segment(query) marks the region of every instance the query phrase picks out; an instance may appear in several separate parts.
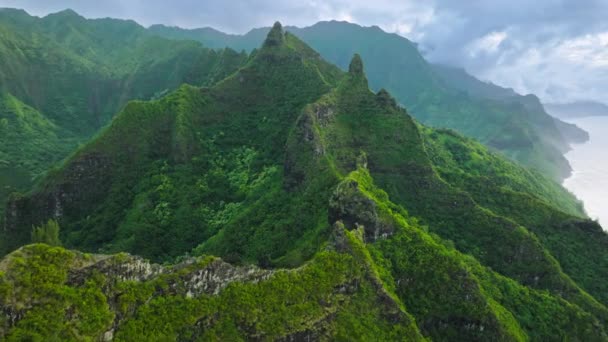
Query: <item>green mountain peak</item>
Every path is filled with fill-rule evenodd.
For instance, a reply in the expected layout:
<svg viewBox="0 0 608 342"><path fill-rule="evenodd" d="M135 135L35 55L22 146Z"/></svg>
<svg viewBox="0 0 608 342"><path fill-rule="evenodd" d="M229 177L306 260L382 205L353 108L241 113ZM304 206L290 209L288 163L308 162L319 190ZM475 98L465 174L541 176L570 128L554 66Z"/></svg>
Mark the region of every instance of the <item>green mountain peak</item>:
<svg viewBox="0 0 608 342"><path fill-rule="evenodd" d="M571 169L563 154L570 142L585 140L586 136L581 130L553 119L539 106L519 105L529 101L510 90L490 85L480 81L463 71L459 72L429 64L420 53L416 44L399 35L387 33L376 27L364 27L351 23L335 21L324 21L306 28L288 27L289 35L295 35L311 46L325 59L347 71L352 54L359 53L366 64L369 87L375 91L385 88L393 95L398 103L413 109L412 113L422 124L453 129L464 135L472 137L500 151L519 162L537 169L555 179L560 180L568 176ZM242 36L195 30L159 28L154 30L155 34L176 39L198 40L206 46L219 48L227 46L250 51L262 44L270 28L255 29Z"/></svg>
<svg viewBox="0 0 608 342"><path fill-rule="evenodd" d="M52 19L57 20L63 19L64 20L72 19L77 20L84 20L86 19L73 10L68 8L58 12L49 14L47 16L43 17L48 20Z"/></svg>
<svg viewBox="0 0 608 342"><path fill-rule="evenodd" d="M280 45L284 43L285 39L285 33L284 31L281 23L277 21L269 32L264 43L264 47L280 46Z"/></svg>
<svg viewBox="0 0 608 342"><path fill-rule="evenodd" d="M349 73L353 75L362 75L364 74L364 70L363 63L361 57L358 53L356 53L351 60L349 67Z"/></svg>
<svg viewBox="0 0 608 342"><path fill-rule="evenodd" d="M369 87L367 78L365 74L363 63L361 56L357 52L353 56L349 65L349 69L348 73L351 84L357 84L361 85L363 90L367 91Z"/></svg>

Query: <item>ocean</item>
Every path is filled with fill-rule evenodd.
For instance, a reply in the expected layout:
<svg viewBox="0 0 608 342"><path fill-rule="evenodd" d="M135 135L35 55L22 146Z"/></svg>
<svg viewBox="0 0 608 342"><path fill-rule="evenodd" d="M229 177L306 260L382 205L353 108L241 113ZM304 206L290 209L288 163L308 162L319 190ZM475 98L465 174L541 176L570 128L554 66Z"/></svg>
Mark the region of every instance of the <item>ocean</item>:
<svg viewBox="0 0 608 342"><path fill-rule="evenodd" d="M604 229L608 231L608 116L584 117L566 120L575 124L590 133L590 140L583 144L574 144L572 150L565 155L569 161L573 169L573 174L562 184L584 202L585 208L590 217L594 219L598 219Z"/></svg>

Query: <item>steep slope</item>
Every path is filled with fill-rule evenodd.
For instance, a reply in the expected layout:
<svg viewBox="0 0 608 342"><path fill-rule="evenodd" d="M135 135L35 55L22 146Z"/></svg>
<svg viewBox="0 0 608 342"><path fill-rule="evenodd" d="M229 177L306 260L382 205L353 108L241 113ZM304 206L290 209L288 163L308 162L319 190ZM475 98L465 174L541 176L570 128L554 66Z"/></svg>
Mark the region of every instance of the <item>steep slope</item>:
<svg viewBox="0 0 608 342"><path fill-rule="evenodd" d="M390 202L388 195L375 186L368 171L359 166L358 170L349 174L338 188L330 203L339 203L330 207L346 222L354 222L360 235L366 237L366 247L374 261L374 265L387 287L394 291L417 320L421 332L434 340L536 340L580 338L605 339L601 324L575 306L571 306L558 297L524 287L520 284L479 265L477 261L454 250L451 244L427 232L416 219L410 218L405 210ZM543 314L553 317L550 322L544 319ZM383 234L376 237L377 228L383 230ZM364 226L357 222L365 222Z"/></svg>
<svg viewBox="0 0 608 342"><path fill-rule="evenodd" d="M368 172L361 166L338 186L330 203L333 212L347 223L355 219L370 225L347 231L341 220L335 223L328 246L302 267L291 270L263 270L252 267L233 267L213 257L193 259L169 267L156 265L123 254L114 256L88 255L42 245L31 245L11 254L0 263L0 303L4 313L0 335L10 341L28 338L113 338L120 341L150 336L172 339L248 339L252 338L333 340L358 338L380 340L419 340L424 336L439 340L456 339L491 340L606 339L605 332L591 315L557 297L526 288L481 266L471 258L463 256L427 233L399 207L389 202L386 193L374 187ZM373 224L381 225L385 231L380 239L368 234L376 228ZM370 213L377 221L369 222Z"/></svg>
<svg viewBox="0 0 608 342"><path fill-rule="evenodd" d="M131 251L157 260L178 256L214 235L236 214L243 220L255 218L253 214L245 215L241 207L256 200L267 201L288 209L273 219L265 217L267 208L260 203L263 221L235 223L241 236L230 236L245 243L265 245L263 250L243 249L249 258L267 254L275 259L292 246L282 244L286 232L280 232L288 222L293 222L293 243L304 231L304 225L315 225L315 217L300 219L294 216L303 199L295 197L285 201L287 195L280 184L283 146L289 129L302 106L313 101L330 88L340 74L338 69L320 60L317 54L291 35L280 36L275 39L270 35L263 48L250 59L246 66L214 87L201 89L185 86L170 95L151 103L131 102L97 139L81 150L56 174L50 176L33 198L23 201L12 202L7 214L9 218L16 212L42 206L48 208L38 214L7 223L9 230L16 229L10 248L27 242L29 231L20 227L29 226L49 215L58 215L65 219L66 241L69 245L95 250L103 248L113 251ZM177 234L168 228L180 226L181 232ZM236 252L240 250L233 242L228 245ZM255 233L259 242L246 235ZM241 228L252 227L251 233Z"/></svg>
<svg viewBox="0 0 608 342"><path fill-rule="evenodd" d="M107 333L121 340L146 332L168 338L275 339L393 339L483 340L607 340L606 282L592 283L608 277L605 246L608 236L582 219L575 199L558 185L492 153L479 144L458 135L419 126L386 90L371 93L360 55L354 55L345 74L276 23L263 44L237 72L209 88L182 87L159 100L131 102L96 139L85 146L29 194L11 198L3 240L8 251L28 243L31 227L54 217L62 226L61 238L67 246L93 252L129 251L160 261L176 261L194 254L200 262L164 268L118 257L108 258L130 271L145 270L146 277L125 278L122 273L107 272L103 262L71 263L73 252L36 245L13 252L0 264L3 273L0 289L5 336L20 339L30 330L45 335L98 337ZM233 268L216 261L225 271L214 275L202 255L215 255L231 263L260 265L268 270ZM31 287L32 269L44 279L52 272L51 286ZM98 299L87 309L77 300L85 291ZM210 293L203 292L228 282L221 275L239 280ZM67 255L68 260L55 260L48 255ZM579 243L590 243L584 253L578 250ZM576 246L564 246L566 234ZM66 308L50 315L48 307ZM453 175L469 173L463 180Z"/></svg>
<svg viewBox="0 0 608 342"><path fill-rule="evenodd" d="M352 54L359 53L366 64L371 88L377 90L384 88L394 95L399 103L406 106L415 118L428 125L454 129L502 152L525 165L536 168L550 177L561 180L572 171L563 154L568 148L571 135L563 136L553 119L540 108L531 109L525 104L471 96L466 93L470 84L463 82L446 82L441 69L436 68L425 61L418 51L415 44L397 34L389 34L376 27L362 27L348 22L319 22L311 27L301 28L290 27L289 30L315 49L327 60L346 70ZM186 30L155 25L151 32L174 39L192 39L209 43L211 47L222 47L247 48L261 42L260 29L253 30L244 36L222 35L210 30Z"/></svg>
<svg viewBox="0 0 608 342"><path fill-rule="evenodd" d="M513 89L500 87L490 82L484 82L476 78L469 74L463 69L440 64L432 64L432 67L440 78L444 82L451 88L460 90L465 92L469 95L476 98L485 99L502 100L519 96Z"/></svg>
<svg viewBox="0 0 608 342"><path fill-rule="evenodd" d="M333 94L325 97L311 110L307 118L310 131L317 132L315 143L321 145L313 150L323 151L335 158L331 164L335 169L344 174L353 169L360 151L366 153L371 175L380 187L385 190L394 202L408 209L410 214L421 219L429 226L429 230L445 239L451 240L457 249L474 256L483 264L528 286L552 290L591 310L599 310L604 316L606 309L582 291L562 271L557 261L548 253L535 236L524 227L521 216L527 216L525 210L536 210L535 206L520 207L518 216L511 213L505 215L500 211L491 212L491 207L482 207L473 196L450 185L438 176L423 144L421 134L412 120L396 106L395 102L384 90L375 95L368 90L367 81L360 70L361 61L354 58L346 81L341 84ZM608 242L608 236L600 230L595 230L597 241L592 244L599 260L587 260L597 272L606 272L606 255L599 250ZM581 258L575 251L556 248L561 255L571 260ZM577 228L570 227L560 235L548 233L544 237L557 239L577 232ZM330 113L331 126L322 124L329 118L318 119L319 113ZM560 190L558 185L545 181L546 186L555 191ZM500 189L500 178L491 177L497 184L492 187L496 192ZM572 268L573 272L582 278L585 271ZM563 215L561 222L567 222L566 216L576 220L574 216ZM562 198L572 198L568 193L562 190ZM302 138L311 135L303 128ZM592 240L586 236L581 236L579 241ZM595 288L595 284L584 282L591 288ZM603 296L602 292L598 290L597 295ZM529 193L542 193L537 190Z"/></svg>
<svg viewBox="0 0 608 342"><path fill-rule="evenodd" d="M585 131L575 125L562 121L555 115L556 118L551 119L548 115L544 107L536 97L531 95L526 96L522 96L516 93L511 89L503 88L488 82L483 82L471 76L463 69L456 68L442 65L432 65L437 75L451 88L466 92L468 96L481 100L485 100L489 99L509 105L509 104L522 105L524 111L530 112L536 120L532 122L537 130L542 131L545 126L551 127L554 126L568 142L581 143L585 142L589 140L589 134ZM560 150L564 150L564 145L560 138L554 138L551 143Z"/></svg>
<svg viewBox="0 0 608 342"><path fill-rule="evenodd" d="M580 285L604 303L608 301L608 288L602 280L608 269L608 257L602 252L608 245L608 236L596 222L580 219L583 214L583 208L565 189L541 176L536 172L523 169L517 165L489 152L478 143L463 137L452 131L422 129L426 149L437 171L441 177L455 187L465 191L479 204L502 216L508 217L532 231L559 262L563 270L572 277Z"/></svg>
<svg viewBox="0 0 608 342"><path fill-rule="evenodd" d="M31 183L31 178L44 172L49 165L56 160L54 155L65 155L70 152L65 148L75 144L68 139L74 139L72 135L64 131L35 109L26 105L10 94L0 94L0 144L2 148L0 152L0 199L5 199L10 192L24 188ZM3 209L4 202L0 206Z"/></svg>
<svg viewBox="0 0 608 342"><path fill-rule="evenodd" d="M0 9L0 93L11 97L10 102L18 101L29 107L30 120L45 121L49 130L45 132L36 127L36 133L22 125L11 125L12 135L0 135L0 143L8 147L2 150L4 161L19 168L19 174L23 174L24 182L3 177L2 189L7 186L23 191L31 185L31 179L65 157L77 147L78 142L86 141L104 125L130 99L148 99L162 94L184 83L199 85L211 84L224 78L244 62L246 55L229 50L216 51L203 48L199 43L174 41L150 36L144 28L133 22L109 19L87 20L68 10L41 18L33 17L20 10ZM24 148L8 148L16 143L15 137ZM4 206L5 196L0 193L0 207Z"/></svg>

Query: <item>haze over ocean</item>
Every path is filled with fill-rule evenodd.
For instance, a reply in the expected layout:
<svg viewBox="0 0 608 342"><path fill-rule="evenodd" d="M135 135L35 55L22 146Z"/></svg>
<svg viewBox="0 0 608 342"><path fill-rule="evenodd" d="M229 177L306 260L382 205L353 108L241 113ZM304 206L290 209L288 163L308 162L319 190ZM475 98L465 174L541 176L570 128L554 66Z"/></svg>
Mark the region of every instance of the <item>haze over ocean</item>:
<svg viewBox="0 0 608 342"><path fill-rule="evenodd" d="M564 181L564 186L576 195L579 199L583 200L586 209L591 218L595 219L599 219L600 223L605 230L608 230L608 117L604 116L597 116L567 120L589 132L591 140L586 143L574 145L572 150L565 155L571 164L574 171L572 176Z"/></svg>

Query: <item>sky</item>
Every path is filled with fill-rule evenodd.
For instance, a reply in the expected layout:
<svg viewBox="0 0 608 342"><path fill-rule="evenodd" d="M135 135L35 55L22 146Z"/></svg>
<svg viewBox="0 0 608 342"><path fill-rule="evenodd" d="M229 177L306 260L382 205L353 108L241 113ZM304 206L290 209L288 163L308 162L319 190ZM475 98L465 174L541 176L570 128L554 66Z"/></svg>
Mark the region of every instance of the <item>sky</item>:
<svg viewBox="0 0 608 342"><path fill-rule="evenodd" d="M269 0L9 0L0 0L0 7L23 8L31 14L41 16L67 8L72 9L88 18L108 17L132 19L145 26L159 23L187 28L212 27L228 33L244 33L255 27L269 26L279 19L283 24L304 27L323 20L344 20L366 26L376 25L388 32L397 33L419 44L420 49L429 61L463 67L478 78L511 88L523 94L535 93L545 102L565 102L579 100L594 100L608 103L608 19L608 0L600 0L391 0L291 0L287 1Z"/></svg>

